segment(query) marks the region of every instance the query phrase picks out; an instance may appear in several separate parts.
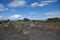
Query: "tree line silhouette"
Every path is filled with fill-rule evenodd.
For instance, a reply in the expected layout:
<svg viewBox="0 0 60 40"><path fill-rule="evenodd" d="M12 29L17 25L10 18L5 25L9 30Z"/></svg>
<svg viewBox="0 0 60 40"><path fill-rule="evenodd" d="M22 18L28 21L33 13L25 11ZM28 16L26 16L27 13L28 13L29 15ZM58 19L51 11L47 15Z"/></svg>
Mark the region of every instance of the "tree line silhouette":
<svg viewBox="0 0 60 40"><path fill-rule="evenodd" d="M56 18L49 18L46 20L43 21L45 22L60 22L60 18L54 17ZM30 20L29 18L25 18L22 20L16 20L19 21L29 21L36 22L34 21L40 22L38 21L42 22L42 20ZM10 21L12 20L7 19L9 20L0 20L0 24L9 22Z"/></svg>

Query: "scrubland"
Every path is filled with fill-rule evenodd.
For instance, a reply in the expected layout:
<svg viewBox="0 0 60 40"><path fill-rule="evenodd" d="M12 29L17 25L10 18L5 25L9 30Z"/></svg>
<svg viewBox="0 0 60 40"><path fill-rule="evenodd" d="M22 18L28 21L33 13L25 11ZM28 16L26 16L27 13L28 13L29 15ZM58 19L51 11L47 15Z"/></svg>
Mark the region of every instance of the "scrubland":
<svg viewBox="0 0 60 40"><path fill-rule="evenodd" d="M6 22L1 22L0 25L0 40L59 40L60 38L60 22L53 22L39 21L8 21Z"/></svg>

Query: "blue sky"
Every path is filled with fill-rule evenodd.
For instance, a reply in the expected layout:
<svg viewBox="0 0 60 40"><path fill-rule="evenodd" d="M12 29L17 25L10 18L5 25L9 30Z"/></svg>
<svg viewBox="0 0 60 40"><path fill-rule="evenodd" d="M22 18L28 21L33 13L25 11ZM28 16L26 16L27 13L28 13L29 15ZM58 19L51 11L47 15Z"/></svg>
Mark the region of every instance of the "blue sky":
<svg viewBox="0 0 60 40"><path fill-rule="evenodd" d="M0 0L0 20L3 19L17 20L25 18L33 19L38 20L44 20L48 18L50 18L59 17L60 19L60 0Z"/></svg>

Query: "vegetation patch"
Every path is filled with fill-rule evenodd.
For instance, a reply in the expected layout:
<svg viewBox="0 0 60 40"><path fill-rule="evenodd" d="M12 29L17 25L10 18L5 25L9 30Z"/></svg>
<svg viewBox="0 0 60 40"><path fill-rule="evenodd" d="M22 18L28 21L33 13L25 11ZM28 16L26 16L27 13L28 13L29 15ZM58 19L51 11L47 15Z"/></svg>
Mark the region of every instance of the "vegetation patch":
<svg viewBox="0 0 60 40"><path fill-rule="evenodd" d="M30 26L31 29L35 28L35 24L33 23L31 23Z"/></svg>
<svg viewBox="0 0 60 40"><path fill-rule="evenodd" d="M23 29L23 33L21 33L25 36L28 36L29 34L29 32L28 32L24 30Z"/></svg>
<svg viewBox="0 0 60 40"><path fill-rule="evenodd" d="M17 29L19 32L23 32L23 31L22 27L18 26Z"/></svg>
<svg viewBox="0 0 60 40"><path fill-rule="evenodd" d="M4 25L4 28L8 28L8 25Z"/></svg>
<svg viewBox="0 0 60 40"><path fill-rule="evenodd" d="M27 36L29 33L28 32L24 30L22 26L17 26L17 31L21 33L22 33L23 36Z"/></svg>

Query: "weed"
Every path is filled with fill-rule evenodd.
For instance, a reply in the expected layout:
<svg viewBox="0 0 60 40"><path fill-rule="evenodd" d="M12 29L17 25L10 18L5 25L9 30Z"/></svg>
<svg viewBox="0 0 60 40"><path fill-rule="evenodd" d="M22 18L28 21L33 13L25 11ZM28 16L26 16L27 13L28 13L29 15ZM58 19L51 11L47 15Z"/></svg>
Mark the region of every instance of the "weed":
<svg viewBox="0 0 60 40"><path fill-rule="evenodd" d="M35 28L35 24L31 23L30 26L31 29Z"/></svg>
<svg viewBox="0 0 60 40"><path fill-rule="evenodd" d="M22 34L25 36L27 36L29 33L26 31L24 29Z"/></svg>
<svg viewBox="0 0 60 40"><path fill-rule="evenodd" d="M17 29L19 32L23 32L23 31L22 27L18 27Z"/></svg>
<svg viewBox="0 0 60 40"><path fill-rule="evenodd" d="M4 25L4 28L8 28L8 25Z"/></svg>

